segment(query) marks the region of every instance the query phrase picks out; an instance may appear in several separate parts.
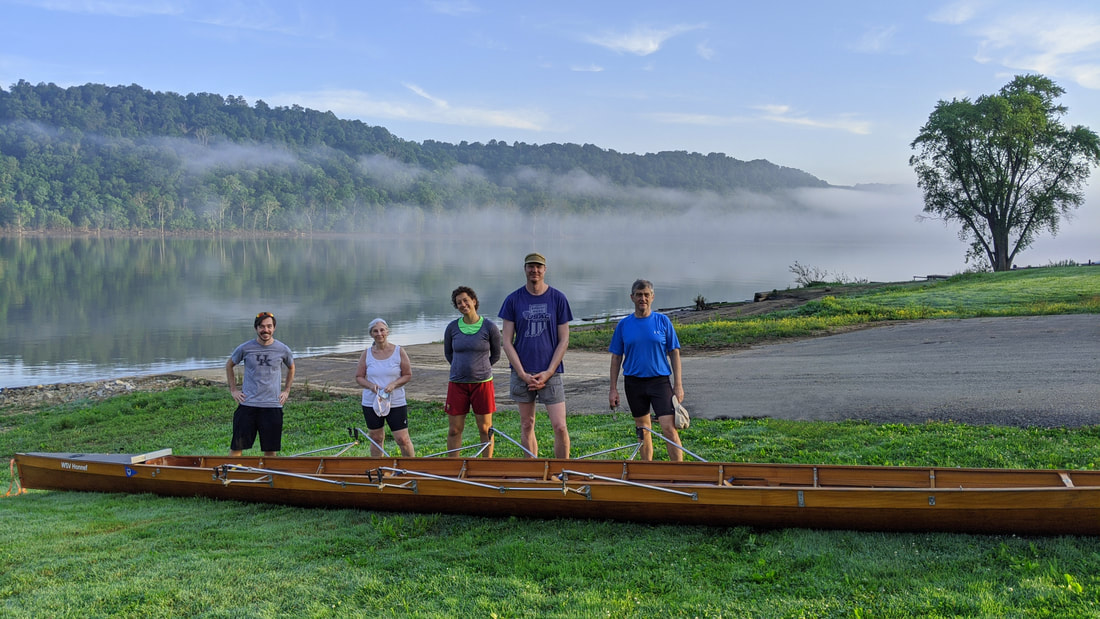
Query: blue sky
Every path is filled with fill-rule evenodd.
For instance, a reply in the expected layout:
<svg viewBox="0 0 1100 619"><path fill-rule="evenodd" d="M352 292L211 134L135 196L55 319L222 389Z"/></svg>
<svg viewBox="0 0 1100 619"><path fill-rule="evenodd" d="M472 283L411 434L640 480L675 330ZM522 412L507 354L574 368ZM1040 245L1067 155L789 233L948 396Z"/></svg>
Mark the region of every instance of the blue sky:
<svg viewBox="0 0 1100 619"><path fill-rule="evenodd" d="M1067 121L1100 131L1100 5L1093 1L777 1L551 1L428 0L374 1L0 0L0 85L6 88L20 79L66 86L85 83L136 84L155 91L230 93L274 105L297 104L387 128L400 137L413 140L589 143L623 152L678 150L725 153L741 160L763 159L804 170L833 184L916 183L908 163L910 143L938 100L993 93L1020 72L1042 72L1066 89Z"/></svg>

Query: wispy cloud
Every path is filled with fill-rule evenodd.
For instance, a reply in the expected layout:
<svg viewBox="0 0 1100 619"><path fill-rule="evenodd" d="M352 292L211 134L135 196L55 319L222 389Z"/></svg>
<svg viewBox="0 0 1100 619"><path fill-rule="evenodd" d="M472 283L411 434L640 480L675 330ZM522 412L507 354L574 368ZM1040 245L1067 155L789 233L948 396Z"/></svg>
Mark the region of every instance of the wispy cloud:
<svg viewBox="0 0 1100 619"><path fill-rule="evenodd" d="M861 37L851 47L857 52L870 54L888 52L892 48L894 37L897 32L897 26L876 26L865 31Z"/></svg>
<svg viewBox="0 0 1100 619"><path fill-rule="evenodd" d="M1045 12L997 17L992 23L978 29L982 40L976 58L979 62L1000 64L1010 68L1037 72L1053 77L1066 77L1087 88L1100 89L1100 15L1051 14Z"/></svg>
<svg viewBox="0 0 1100 619"><path fill-rule="evenodd" d="M939 8L930 15L929 19L934 22L956 25L968 22L976 16L982 8L989 4L987 0L960 0L945 5Z"/></svg>
<svg viewBox="0 0 1100 619"><path fill-rule="evenodd" d="M819 129L837 130L860 135L871 134L871 125L868 121L855 120L850 114L830 119L813 118L793 113L789 105L764 105L753 108L759 111L759 114L736 115L722 115L683 113L659 113L645 115L651 120L662 123L722 127L751 122L765 121Z"/></svg>
<svg viewBox="0 0 1100 619"><path fill-rule="evenodd" d="M332 112L342 117L358 118L368 122L375 122L379 119L395 119L447 125L508 128L535 131L544 131L549 121L546 114L540 110L503 110L451 104L448 100L431 94L424 89L413 84L404 84L408 89L426 102L396 98L388 100L376 98L369 93L357 90L332 90L284 93L271 98L266 102L278 105L298 104L309 108Z"/></svg>
<svg viewBox="0 0 1100 619"><path fill-rule="evenodd" d="M619 53L627 53L642 56L646 56L659 51L666 41L680 34L703 28L703 25L678 25L667 28L639 27L627 32L608 32L584 37L585 41Z"/></svg>
<svg viewBox="0 0 1100 619"><path fill-rule="evenodd" d="M570 70L576 72L600 72L604 71L604 68L598 65L594 64L587 65L575 65L570 67Z"/></svg>
<svg viewBox="0 0 1100 619"><path fill-rule="evenodd" d="M713 47L710 46L709 40L704 40L696 45L696 51L699 56L707 60L715 58L716 52Z"/></svg>
<svg viewBox="0 0 1100 619"><path fill-rule="evenodd" d="M1100 89L1100 12L1058 10L1058 4L1042 7L1017 10L999 8L995 11L983 12L988 3L975 1L952 4L930 16L931 20L956 25L963 25L980 40L974 59L982 63L1000 65L1008 69L1036 72L1055 78L1067 78L1086 88Z"/></svg>
<svg viewBox="0 0 1100 619"><path fill-rule="evenodd" d="M184 9L177 2L170 0L64 0L16 0L17 3L49 11L122 17L134 17L146 15L175 15L184 13Z"/></svg>
<svg viewBox="0 0 1100 619"><path fill-rule="evenodd" d="M425 4L433 11L442 14L453 16L457 16L474 13L478 13L482 10L469 0L431 0Z"/></svg>
<svg viewBox="0 0 1100 619"><path fill-rule="evenodd" d="M865 135L870 133L870 122L855 120L848 115L830 119L818 119L792 113L791 107L784 105L766 105L758 107L763 113L761 119L773 122L814 128L839 130L859 135Z"/></svg>

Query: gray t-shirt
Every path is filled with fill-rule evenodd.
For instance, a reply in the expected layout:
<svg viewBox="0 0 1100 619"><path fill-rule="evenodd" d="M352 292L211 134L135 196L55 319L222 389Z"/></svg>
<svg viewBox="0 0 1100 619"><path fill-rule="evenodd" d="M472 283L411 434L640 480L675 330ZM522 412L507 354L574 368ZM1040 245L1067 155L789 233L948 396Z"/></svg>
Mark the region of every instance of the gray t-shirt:
<svg viewBox="0 0 1100 619"><path fill-rule="evenodd" d="M485 382L492 378L492 365L499 360L501 353L501 333L495 323L483 317L483 324L477 332L468 335L462 332L459 323L461 318L452 322L446 327L444 337L444 356L451 365L449 381L459 383L472 383Z"/></svg>
<svg viewBox="0 0 1100 619"><path fill-rule="evenodd" d="M280 363L288 368L293 367L294 363L292 353L288 346L277 340L266 346L253 339L243 343L234 350L230 359L236 364L244 363L244 376L242 384L242 391L245 396L244 405L262 408L280 408L279 395L281 390L282 372Z"/></svg>

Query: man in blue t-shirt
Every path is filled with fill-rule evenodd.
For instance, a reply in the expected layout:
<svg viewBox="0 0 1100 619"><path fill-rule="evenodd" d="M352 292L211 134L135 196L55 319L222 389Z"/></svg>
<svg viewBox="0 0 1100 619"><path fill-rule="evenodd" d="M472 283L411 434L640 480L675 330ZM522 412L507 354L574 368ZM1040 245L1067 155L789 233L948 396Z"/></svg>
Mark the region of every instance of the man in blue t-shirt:
<svg viewBox="0 0 1100 619"><path fill-rule="evenodd" d="M619 407L618 377L622 369L627 401L637 428L651 429L650 408L658 419L662 434L668 441L666 445L670 461L682 461L681 443L675 424L674 396L682 403L684 396L679 341L671 320L663 314L652 311L653 287L649 280L639 279L632 284L631 298L636 310L618 322L615 328L609 348L611 354L609 404L612 409ZM649 431L642 431L640 436L642 441L641 456L643 460L652 460L653 452L652 439Z"/></svg>
<svg viewBox="0 0 1100 619"><path fill-rule="evenodd" d="M545 283L546 260L540 253L530 253L524 259L526 284L509 295L505 300L498 314L502 321L502 344L511 367L510 380L510 393L521 414L521 444L530 457L538 457L538 447L534 429L536 400L544 404L551 422L554 436L554 458L569 458L570 442L567 428L564 389L560 375L564 370L562 361L569 344L569 322L573 319L566 295Z"/></svg>
<svg viewBox="0 0 1100 619"><path fill-rule="evenodd" d="M261 312L254 318L254 328L258 337L243 343L235 349L225 366L227 382L230 391L238 406L234 414L230 456L240 456L244 450L252 447L258 433L263 456L275 456L281 448L281 436L283 424L283 405L288 398L295 373L293 356L289 347L274 338L276 323L274 315L269 312ZM242 384L238 387L234 367L238 364L244 364L244 374ZM288 367L283 388L280 392L283 364Z"/></svg>

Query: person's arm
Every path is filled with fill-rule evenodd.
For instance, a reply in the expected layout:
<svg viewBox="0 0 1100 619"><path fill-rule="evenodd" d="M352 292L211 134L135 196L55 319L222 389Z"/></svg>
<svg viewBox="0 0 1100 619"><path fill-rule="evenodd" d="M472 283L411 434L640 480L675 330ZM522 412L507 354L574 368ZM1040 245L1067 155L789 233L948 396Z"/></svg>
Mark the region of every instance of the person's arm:
<svg viewBox="0 0 1100 619"><path fill-rule="evenodd" d="M490 326L488 328L489 332L490 354L489 356L490 366L494 365L500 359L502 348L502 336L500 331L493 323L489 323Z"/></svg>
<svg viewBox="0 0 1100 619"><path fill-rule="evenodd" d="M292 363L288 368L285 379L283 391L280 393L279 398L280 405L284 404L288 400L295 373L295 365Z"/></svg>
<svg viewBox="0 0 1100 619"><path fill-rule="evenodd" d="M529 377L525 372L514 345L515 329L515 325L513 321L503 319L502 338L502 345L504 352L507 357L513 371L515 371L520 380L526 383L530 382Z"/></svg>
<svg viewBox="0 0 1100 619"><path fill-rule="evenodd" d="M445 329L443 341L444 349L444 355L446 360L449 364L453 363L453 345L452 338L454 337L451 325L456 323L450 323Z"/></svg>
<svg viewBox="0 0 1100 619"><path fill-rule="evenodd" d="M669 354L669 358L671 363L673 375L673 393L682 404L684 399L684 391L682 383L682 369L680 349L673 349Z"/></svg>
<svg viewBox="0 0 1100 619"><path fill-rule="evenodd" d="M620 403L620 398L617 386L621 368L622 360L622 355L611 354L610 377L609 404L610 409L616 409Z"/></svg>
<svg viewBox="0 0 1100 619"><path fill-rule="evenodd" d="M243 404L245 400L245 396L237 384L234 368L235 364L231 356L227 361L225 366L226 372L227 385L234 400L241 404Z"/></svg>

